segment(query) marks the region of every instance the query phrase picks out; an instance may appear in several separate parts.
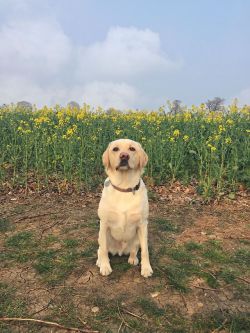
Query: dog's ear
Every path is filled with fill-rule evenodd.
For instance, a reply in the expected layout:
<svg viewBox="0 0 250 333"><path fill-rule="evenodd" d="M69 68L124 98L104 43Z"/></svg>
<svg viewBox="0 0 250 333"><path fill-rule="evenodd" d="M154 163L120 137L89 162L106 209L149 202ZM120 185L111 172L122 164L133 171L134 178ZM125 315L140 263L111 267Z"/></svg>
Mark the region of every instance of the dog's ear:
<svg viewBox="0 0 250 333"><path fill-rule="evenodd" d="M148 161L148 156L142 147L140 147L139 152L139 168L142 169L145 167Z"/></svg>
<svg viewBox="0 0 250 333"><path fill-rule="evenodd" d="M109 145L103 154L102 157L103 164L106 170L107 169L110 167L109 151Z"/></svg>

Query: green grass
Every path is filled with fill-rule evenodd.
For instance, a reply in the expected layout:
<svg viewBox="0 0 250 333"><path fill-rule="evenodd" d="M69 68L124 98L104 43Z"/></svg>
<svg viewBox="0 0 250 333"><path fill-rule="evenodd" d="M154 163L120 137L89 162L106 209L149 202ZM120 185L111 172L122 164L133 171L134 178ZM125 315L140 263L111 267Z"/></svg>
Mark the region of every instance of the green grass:
<svg viewBox="0 0 250 333"><path fill-rule="evenodd" d="M178 226L167 219L159 218L152 220L152 224L157 224L157 228L161 231L166 232L172 232L176 233L179 232L179 228Z"/></svg>
<svg viewBox="0 0 250 333"><path fill-rule="evenodd" d="M203 253L203 257L207 259L211 262L214 262L223 263L228 260L228 258L227 254L220 249L213 248L209 247L210 248L206 248Z"/></svg>
<svg viewBox="0 0 250 333"><path fill-rule="evenodd" d="M16 292L17 292L16 288L9 285L5 283L0 283L0 317L20 317L24 314L26 310L26 306L25 301L21 298L16 296Z"/></svg>
<svg viewBox="0 0 250 333"><path fill-rule="evenodd" d="M28 231L24 231L14 234L13 236L9 236L5 241L5 243L6 251L0 253L0 258L7 264L8 261L12 261L13 260L22 263L28 262L29 260L33 259L38 245L33 233Z"/></svg>
<svg viewBox="0 0 250 333"><path fill-rule="evenodd" d="M164 273L165 276L168 280L169 285L173 288L183 292L187 292L189 290L188 283L189 277L193 275L193 272L190 272L190 266L184 266L178 263L172 263L170 264L169 264L164 267L162 265L161 269Z"/></svg>
<svg viewBox="0 0 250 333"><path fill-rule="evenodd" d="M55 267L55 259L56 261L58 251L57 250L49 249L47 250L41 251L37 254L35 263L33 265L36 270L39 274L44 274L52 272Z"/></svg>
<svg viewBox="0 0 250 333"><path fill-rule="evenodd" d="M195 315L193 318L192 333L211 333L211 331L217 330L217 331L224 328L228 329L230 333L245 333L249 332L250 328L250 324L249 313L237 313L233 312L229 313L219 311L215 311L209 314L203 315Z"/></svg>
<svg viewBox="0 0 250 333"><path fill-rule="evenodd" d="M98 246L97 242L91 241L87 242L84 246L84 248L81 252L81 256L84 257L90 258L94 256L96 256L97 248Z"/></svg>
<svg viewBox="0 0 250 333"><path fill-rule="evenodd" d="M4 233L5 232L9 231L11 228L11 226L9 220L5 218L0 218L0 232Z"/></svg>
<svg viewBox="0 0 250 333"><path fill-rule="evenodd" d="M24 232L20 232L8 238L7 239L5 243L7 247L18 249L30 248L34 246L35 242L34 241L34 236L32 232L26 231L22 231Z"/></svg>
<svg viewBox="0 0 250 333"><path fill-rule="evenodd" d="M85 223L81 225L84 227L87 227L85 226L89 227L94 230L99 230L99 219L97 218L91 218L89 217Z"/></svg>
<svg viewBox="0 0 250 333"><path fill-rule="evenodd" d="M164 316L165 312L165 310L161 308L160 308L151 300L147 298L138 298L138 300L136 302L141 308L146 315L154 317L159 317Z"/></svg>
<svg viewBox="0 0 250 333"><path fill-rule="evenodd" d="M92 325L95 329L106 332L110 328L111 324L114 324L119 325L120 321L119 312L118 306L119 308L120 302L119 297L109 299L108 297L103 297L99 295L93 294L92 297L87 300L87 304L92 308L93 307L98 307L99 311L93 315L88 318Z"/></svg>
<svg viewBox="0 0 250 333"><path fill-rule="evenodd" d="M75 250L71 248L66 249L68 250L59 250L49 249L40 251L37 255L33 264L33 266L38 273L42 275L43 278L48 284L55 285L64 281L77 265L77 262L80 257L80 253Z"/></svg>
<svg viewBox="0 0 250 333"><path fill-rule="evenodd" d="M221 327L231 333L244 333L250 331L248 314L242 310L242 304L249 302L249 285L239 278L247 279L250 255L246 243L238 242L231 251L223 247L223 242L211 240L201 244L194 241L190 241L181 245L176 245L173 233L179 232L181 227L176 228L177 224L165 218L153 220L162 237L159 242L151 242L150 252L154 275L145 281L140 275L140 266L132 267L127 262L127 257L111 256L112 275L108 277L100 277L97 269L87 282L75 282L79 276L88 266L91 271L95 262L98 244L90 233L90 227L94 235L95 218L93 218L87 228L87 234L74 233L69 228L68 235L63 228L60 235L51 233L40 238L39 230L1 233L1 245L3 249L0 254L1 267L8 267L4 270L29 267L37 280L33 283L33 276L29 282L32 289L51 290L51 302L49 308L39 315L42 319L57 322L67 326L83 328L80 318L88 323L92 329L97 329L101 332L117 332L123 318L128 326L124 324L119 332L128 333L136 332L183 333L209 333ZM9 284L0 283L0 316L32 316L28 310L33 301L33 294L25 294L27 285L18 278ZM215 294L220 298L226 290L230 295L222 311L216 309L217 303L211 299L211 304L200 309L192 316L188 315L181 296L189 302L192 297L198 297L195 301L205 303L202 297ZM19 330L35 333L41 329L41 325L22 323ZM0 332L11 333L20 325L0 323ZM200 287L218 289L218 291L200 290L192 287L195 282ZM149 295L154 291L158 291L160 295L154 298ZM125 312L127 309L142 318L137 318ZM94 313L90 310L97 305L100 311ZM238 313L234 310L237 305L241 309ZM128 295L127 286L131 288Z"/></svg>
<svg viewBox="0 0 250 333"><path fill-rule="evenodd" d="M75 239L67 239L63 241L65 247L68 248L73 248L78 246L79 244L79 240Z"/></svg>
<svg viewBox="0 0 250 333"><path fill-rule="evenodd" d="M198 243L191 241L184 244L185 249L189 251L193 251L200 250L202 247L202 245Z"/></svg>
<svg viewBox="0 0 250 333"><path fill-rule="evenodd" d="M147 315L147 324L144 328L145 332L160 332L183 333L189 333L189 328L190 326L187 318L184 317L178 307L173 306L169 304L165 304L164 308L158 306L153 300L146 297L142 297L137 299L136 306L140 308L140 312L142 312ZM138 323L138 328L140 328L140 324L144 323L144 320L142 318L142 322Z"/></svg>
<svg viewBox="0 0 250 333"><path fill-rule="evenodd" d="M32 266L42 277L45 282L53 285L60 283L67 278L70 273L72 272L83 255L78 248L80 240L71 238L60 241L60 239L51 235L47 236L42 242L37 240L35 236L32 232L26 231L24 232L20 232L6 238L5 243L5 251L0 253L0 258L5 266L10 266L13 261L20 263L32 262ZM91 247L87 247L84 255L87 256L92 253L94 244L90 243ZM56 249L52 247L56 244Z"/></svg>
<svg viewBox="0 0 250 333"><path fill-rule="evenodd" d="M59 295L53 303L49 315L47 315L45 319L51 321L55 321L62 325L70 327L82 327L82 324L79 318L84 318L85 314L81 313L78 309L73 302L74 289L69 287L64 287L61 291Z"/></svg>
<svg viewBox="0 0 250 333"><path fill-rule="evenodd" d="M161 255L169 259L164 265L164 259L161 259L157 267L155 272L157 276L163 276L167 278L171 287L183 292L190 292L189 281L194 276L203 278L209 287L214 288L219 288L226 284L230 284L239 285L237 278L247 273L249 266L249 251L245 249L239 249L231 253L225 251L220 242L214 241L209 241L202 244L191 242L186 243L182 246L174 247L164 247L164 253Z"/></svg>
<svg viewBox="0 0 250 333"><path fill-rule="evenodd" d="M59 243L60 241L59 237L52 234L48 234L44 239L44 243L45 245L49 245L55 243Z"/></svg>
<svg viewBox="0 0 250 333"><path fill-rule="evenodd" d="M250 261L250 251L246 249L238 249L235 253L233 260L237 263L241 265L244 265L249 267Z"/></svg>
<svg viewBox="0 0 250 333"><path fill-rule="evenodd" d="M235 282L239 274L239 271L234 268L228 267L222 267L217 273L218 278L223 279L227 284L231 284Z"/></svg>

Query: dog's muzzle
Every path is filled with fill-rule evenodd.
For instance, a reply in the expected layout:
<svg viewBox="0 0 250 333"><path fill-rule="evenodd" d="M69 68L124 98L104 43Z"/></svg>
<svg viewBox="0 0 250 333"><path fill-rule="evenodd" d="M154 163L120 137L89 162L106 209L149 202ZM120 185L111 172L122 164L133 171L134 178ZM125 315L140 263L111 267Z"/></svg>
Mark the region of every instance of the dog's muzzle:
<svg viewBox="0 0 250 333"><path fill-rule="evenodd" d="M120 162L117 168L117 170L121 167L129 167L129 163L128 162L130 157L129 154L125 153L121 153L120 156Z"/></svg>
<svg viewBox="0 0 250 333"><path fill-rule="evenodd" d="M120 162L119 166L128 166L128 160L122 159Z"/></svg>

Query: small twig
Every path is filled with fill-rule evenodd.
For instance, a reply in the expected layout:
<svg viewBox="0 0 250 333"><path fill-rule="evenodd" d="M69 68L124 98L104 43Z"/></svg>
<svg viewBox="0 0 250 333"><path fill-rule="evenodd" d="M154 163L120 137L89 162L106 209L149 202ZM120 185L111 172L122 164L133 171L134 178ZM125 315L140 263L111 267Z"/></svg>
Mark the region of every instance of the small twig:
<svg viewBox="0 0 250 333"><path fill-rule="evenodd" d="M241 280L249 284L250 284L250 281L241 277L237 277L237 279Z"/></svg>
<svg viewBox="0 0 250 333"><path fill-rule="evenodd" d="M45 310L47 310L53 301L55 299L50 299L50 301L44 306L38 310L32 313L31 312L31 316L32 316L44 311Z"/></svg>
<svg viewBox="0 0 250 333"><path fill-rule="evenodd" d="M185 307L188 312L188 308L186 300L183 294L181 292L178 294L180 294L183 301Z"/></svg>
<svg viewBox="0 0 250 333"><path fill-rule="evenodd" d="M117 301L117 306L119 315L122 321L122 325L123 324L128 327L132 329L132 328L125 320L121 313L118 302Z"/></svg>
<svg viewBox="0 0 250 333"><path fill-rule="evenodd" d="M16 223L27 219L31 219L45 216L52 215L60 213L61 212L49 212L51 213L46 213L34 215L28 216L24 216L14 221L14 223Z"/></svg>
<svg viewBox="0 0 250 333"><path fill-rule="evenodd" d="M158 267L156 265L155 268L156 269L162 273L165 274L167 273Z"/></svg>
<svg viewBox="0 0 250 333"><path fill-rule="evenodd" d="M67 218L63 220L59 220L48 226L42 230L40 235L40 239L42 238L45 231L47 231L47 230L52 228L58 224L63 223L67 219L69 218Z"/></svg>
<svg viewBox="0 0 250 333"><path fill-rule="evenodd" d="M23 321L34 322L42 324L49 326L57 327L63 329L77 332L88 333L99 333L99 331L88 330L84 329L69 327L64 326L54 322L40 320L36 319L28 318L12 318L2 317L4 318L0 318L0 321Z"/></svg>
<svg viewBox="0 0 250 333"><path fill-rule="evenodd" d="M93 272L90 270L88 270L88 274L89 273L86 277L86 281L83 282L86 283L90 281L93 276ZM83 272L81 275L74 280L73 284L77 283L77 281L87 272Z"/></svg>
<svg viewBox="0 0 250 333"><path fill-rule="evenodd" d="M223 237L223 239L227 239L238 240L250 240L250 237L237 237L230 236L226 237Z"/></svg>
<svg viewBox="0 0 250 333"><path fill-rule="evenodd" d="M202 270L201 271L203 272L210 275L216 280L217 280L216 276L211 273L213 272Z"/></svg>
<svg viewBox="0 0 250 333"><path fill-rule="evenodd" d="M119 333L123 325L124 321L122 320L117 332L118 333Z"/></svg>
<svg viewBox="0 0 250 333"><path fill-rule="evenodd" d="M54 294L54 297L50 299L48 303L40 309L35 312L34 312L30 315L33 316L49 308L49 306L53 303L57 296L58 297L60 295L63 289L62 287L56 294L55 296Z"/></svg>
<svg viewBox="0 0 250 333"><path fill-rule="evenodd" d="M214 299L211 295L210 295L207 296L212 299L212 300L217 306L220 310L223 315L224 313L224 312L219 302Z"/></svg>
<svg viewBox="0 0 250 333"><path fill-rule="evenodd" d="M134 317L144 320L141 316L135 314L127 310L122 308L122 310L121 308L122 312L126 313Z"/></svg>
<svg viewBox="0 0 250 333"><path fill-rule="evenodd" d="M204 290L216 291L216 292L220 291L223 292L224 290L225 289L233 285L230 283L224 286L225 287L217 288L217 289L202 287L193 285L195 286L192 287Z"/></svg>
<svg viewBox="0 0 250 333"><path fill-rule="evenodd" d="M79 316L77 317L80 322L84 325L87 325L87 322L83 321Z"/></svg>
<svg viewBox="0 0 250 333"><path fill-rule="evenodd" d="M203 290L216 291L220 290L221 289L216 289L201 287L193 285L194 288L202 289Z"/></svg>
<svg viewBox="0 0 250 333"><path fill-rule="evenodd" d="M222 328L223 328L227 321L227 319L225 319L221 325L217 328L212 331L211 333L216 333L217 332Z"/></svg>

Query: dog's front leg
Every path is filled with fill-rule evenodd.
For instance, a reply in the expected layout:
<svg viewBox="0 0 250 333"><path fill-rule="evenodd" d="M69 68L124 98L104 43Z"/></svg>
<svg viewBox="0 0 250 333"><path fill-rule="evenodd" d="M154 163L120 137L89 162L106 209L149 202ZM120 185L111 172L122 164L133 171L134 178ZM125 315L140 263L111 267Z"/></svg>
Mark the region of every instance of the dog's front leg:
<svg viewBox="0 0 250 333"><path fill-rule="evenodd" d="M98 242L99 244L98 254L98 258L96 264L100 269L100 271L101 275L105 276L109 275L112 271L110 264L108 255L107 240L107 227L105 222L101 221L100 222L100 226Z"/></svg>
<svg viewBox="0 0 250 333"><path fill-rule="evenodd" d="M140 225L138 229L138 235L141 248L141 274L142 276L147 278L153 274L153 271L151 267L149 259L148 246L148 238L147 225L147 221L143 221Z"/></svg>

